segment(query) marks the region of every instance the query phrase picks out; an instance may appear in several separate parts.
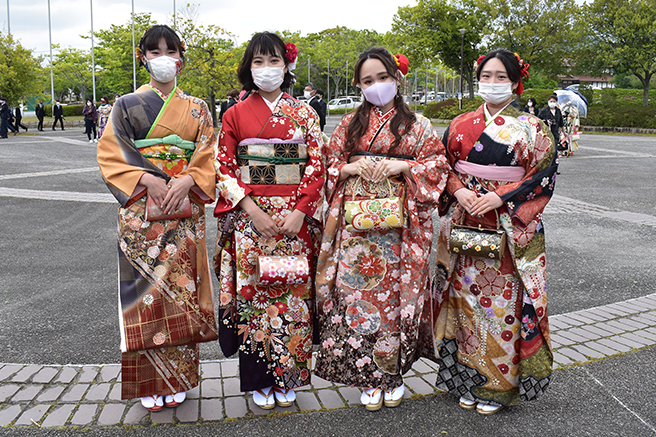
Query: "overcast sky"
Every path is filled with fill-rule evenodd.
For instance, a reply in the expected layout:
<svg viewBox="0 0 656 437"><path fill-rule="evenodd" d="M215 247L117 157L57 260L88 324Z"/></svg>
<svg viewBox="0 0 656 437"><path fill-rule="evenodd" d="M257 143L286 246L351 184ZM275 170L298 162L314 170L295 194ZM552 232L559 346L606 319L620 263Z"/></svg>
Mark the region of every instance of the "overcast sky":
<svg viewBox="0 0 656 437"><path fill-rule="evenodd" d="M191 0L192 4L199 5L199 24L212 24L220 26L235 35L238 44L247 41L254 32L265 30L273 31L280 30L299 31L305 35L338 26L344 26L354 29L370 29L382 33L391 30L392 20L399 6L416 5L416 0L395 0L360 1L346 0L310 1L290 0L279 2L268 0ZM18 39L25 48L34 49L36 55L49 54L48 37L48 0L9 0L9 24L7 17L7 0L0 3L0 29L5 33L10 29L13 36ZM91 23L91 2L87 0L50 0L52 23L52 42L66 48L91 49L90 40L81 39L80 34L89 34ZM129 23L133 3L129 0L93 0L93 31L108 29L111 24L120 25ZM150 12L154 20L161 24L168 24L174 8L174 0L134 0L135 13ZM179 12L189 2L176 0L175 5Z"/></svg>

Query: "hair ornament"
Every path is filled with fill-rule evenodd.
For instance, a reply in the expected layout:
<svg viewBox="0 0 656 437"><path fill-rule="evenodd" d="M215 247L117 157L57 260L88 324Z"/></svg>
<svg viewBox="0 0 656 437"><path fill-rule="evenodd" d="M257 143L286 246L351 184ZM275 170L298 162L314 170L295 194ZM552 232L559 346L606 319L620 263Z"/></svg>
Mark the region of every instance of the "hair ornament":
<svg viewBox="0 0 656 437"><path fill-rule="evenodd" d="M288 62L288 70L290 71L295 69L296 68L296 64L298 52L298 48L292 43L288 43L285 45L286 49L285 58Z"/></svg>
<svg viewBox="0 0 656 437"><path fill-rule="evenodd" d="M135 57L137 61L141 61L143 55L141 49L138 47L136 47L135 50Z"/></svg>
<svg viewBox="0 0 656 437"><path fill-rule="evenodd" d="M516 92L519 96L520 95L522 94L524 89L523 84L521 79L524 78L528 79L529 77L528 68L531 66L521 58L518 53L514 53L515 56L519 64L520 68L520 78Z"/></svg>
<svg viewBox="0 0 656 437"><path fill-rule="evenodd" d="M393 57L398 68L403 75L403 76L407 75L407 74L409 70L409 63L408 59L405 55L401 54L397 54L393 56Z"/></svg>
<svg viewBox="0 0 656 437"><path fill-rule="evenodd" d="M481 55L477 60L477 65L481 65L480 64L485 57L487 55Z"/></svg>

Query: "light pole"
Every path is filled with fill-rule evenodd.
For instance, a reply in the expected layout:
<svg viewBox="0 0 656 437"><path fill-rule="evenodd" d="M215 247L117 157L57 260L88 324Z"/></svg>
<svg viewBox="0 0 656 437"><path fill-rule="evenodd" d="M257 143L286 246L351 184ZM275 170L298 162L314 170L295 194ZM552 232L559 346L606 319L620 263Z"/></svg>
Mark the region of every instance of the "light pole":
<svg viewBox="0 0 656 437"><path fill-rule="evenodd" d="M461 37L461 61L460 74L460 78L459 97L458 95L459 103L459 109L462 109L463 80L464 58L464 35L466 31L466 29L462 28L460 29Z"/></svg>

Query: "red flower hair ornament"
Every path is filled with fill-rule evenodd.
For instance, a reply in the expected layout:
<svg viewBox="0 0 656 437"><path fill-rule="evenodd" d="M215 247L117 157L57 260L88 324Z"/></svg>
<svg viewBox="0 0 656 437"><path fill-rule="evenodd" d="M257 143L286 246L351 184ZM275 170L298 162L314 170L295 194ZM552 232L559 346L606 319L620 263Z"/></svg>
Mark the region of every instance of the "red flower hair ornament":
<svg viewBox="0 0 656 437"><path fill-rule="evenodd" d="M292 43L288 43L285 45L286 49L285 57L288 62L288 70L290 71L295 69L296 68L296 64L298 52L298 48Z"/></svg>
<svg viewBox="0 0 656 437"><path fill-rule="evenodd" d="M403 76L407 75L407 74L409 70L409 63L408 59L405 55L401 54L398 54L393 56L394 59L397 66L399 70L402 74Z"/></svg>

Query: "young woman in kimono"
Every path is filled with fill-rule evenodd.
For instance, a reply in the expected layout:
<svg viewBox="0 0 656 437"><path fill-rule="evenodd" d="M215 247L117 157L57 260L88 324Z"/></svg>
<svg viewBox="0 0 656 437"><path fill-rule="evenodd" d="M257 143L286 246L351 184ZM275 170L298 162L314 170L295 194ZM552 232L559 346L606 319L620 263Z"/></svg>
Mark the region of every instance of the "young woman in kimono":
<svg viewBox="0 0 656 437"><path fill-rule="evenodd" d="M446 190L441 200L435 292L440 295L434 330L440 354L437 387L460 396L460 407L475 410L482 414L493 414L505 406L518 405L519 401L536 399L548 385L553 366L547 315L545 242L542 213L553 192L557 167L557 155L551 132L540 119L511 107L514 92L522 94L521 77L528 77L527 65L517 55L501 49L480 57L477 72L479 92L486 102L475 111L460 115L451 122L443 138L451 167ZM498 226L508 235L504 256L499 260L450 253L451 225L463 223L469 226L492 229Z"/></svg>
<svg viewBox="0 0 656 437"><path fill-rule="evenodd" d="M318 115L307 105L281 91L293 83L292 69L295 64L297 51L293 44L286 45L277 34L265 32L253 35L237 72L244 91L255 91L224 114L216 161L217 185L220 194L215 211L218 221L217 245L214 259L215 271L220 282L219 338L223 353L227 356L239 352L241 391L252 391L254 403L264 409L291 406L295 399L294 389L309 383L313 340L314 259L318 252L321 234L320 221L325 170L322 161L322 141ZM258 256L300 255L309 259L310 278L307 283L279 286L261 285L256 270Z"/></svg>
<svg viewBox="0 0 656 437"><path fill-rule="evenodd" d="M175 86L175 77L182 67L184 47L175 32L167 26L157 25L149 29L141 39L136 53L151 75L150 83L117 101L98 147L98 161L103 178L120 204L118 221L119 259L119 306L122 359L122 399L141 397L142 405L152 411L161 410L164 406L175 407L186 398L186 392L199 384L199 342L218 338L213 302L211 279L206 249L204 204L212 202L215 195L213 156L216 139L206 103L200 99L186 95ZM159 209L170 218L146 220L146 209L150 212ZM188 204L192 215L173 219L171 214Z"/></svg>
<svg viewBox="0 0 656 437"><path fill-rule="evenodd" d="M334 132L327 149L328 177L326 190L329 206L317 271L317 310L321 336L315 373L324 379L362 388L361 403L373 412L383 406L393 407L399 404L404 394L403 375L422 354L422 345L432 344L432 332L420 332L420 320L426 298L430 299L429 261L432 233L431 211L435 208L445 187L448 171L444 147L428 119L414 114L404 102L399 87L408 68L407 59L402 55L392 56L385 48L376 47L362 53L355 65L354 83L361 88L366 100L355 112L344 117ZM358 230L346 222L343 203L353 198L388 197L391 192L401 195L405 191L403 206L407 219L401 228Z"/></svg>

